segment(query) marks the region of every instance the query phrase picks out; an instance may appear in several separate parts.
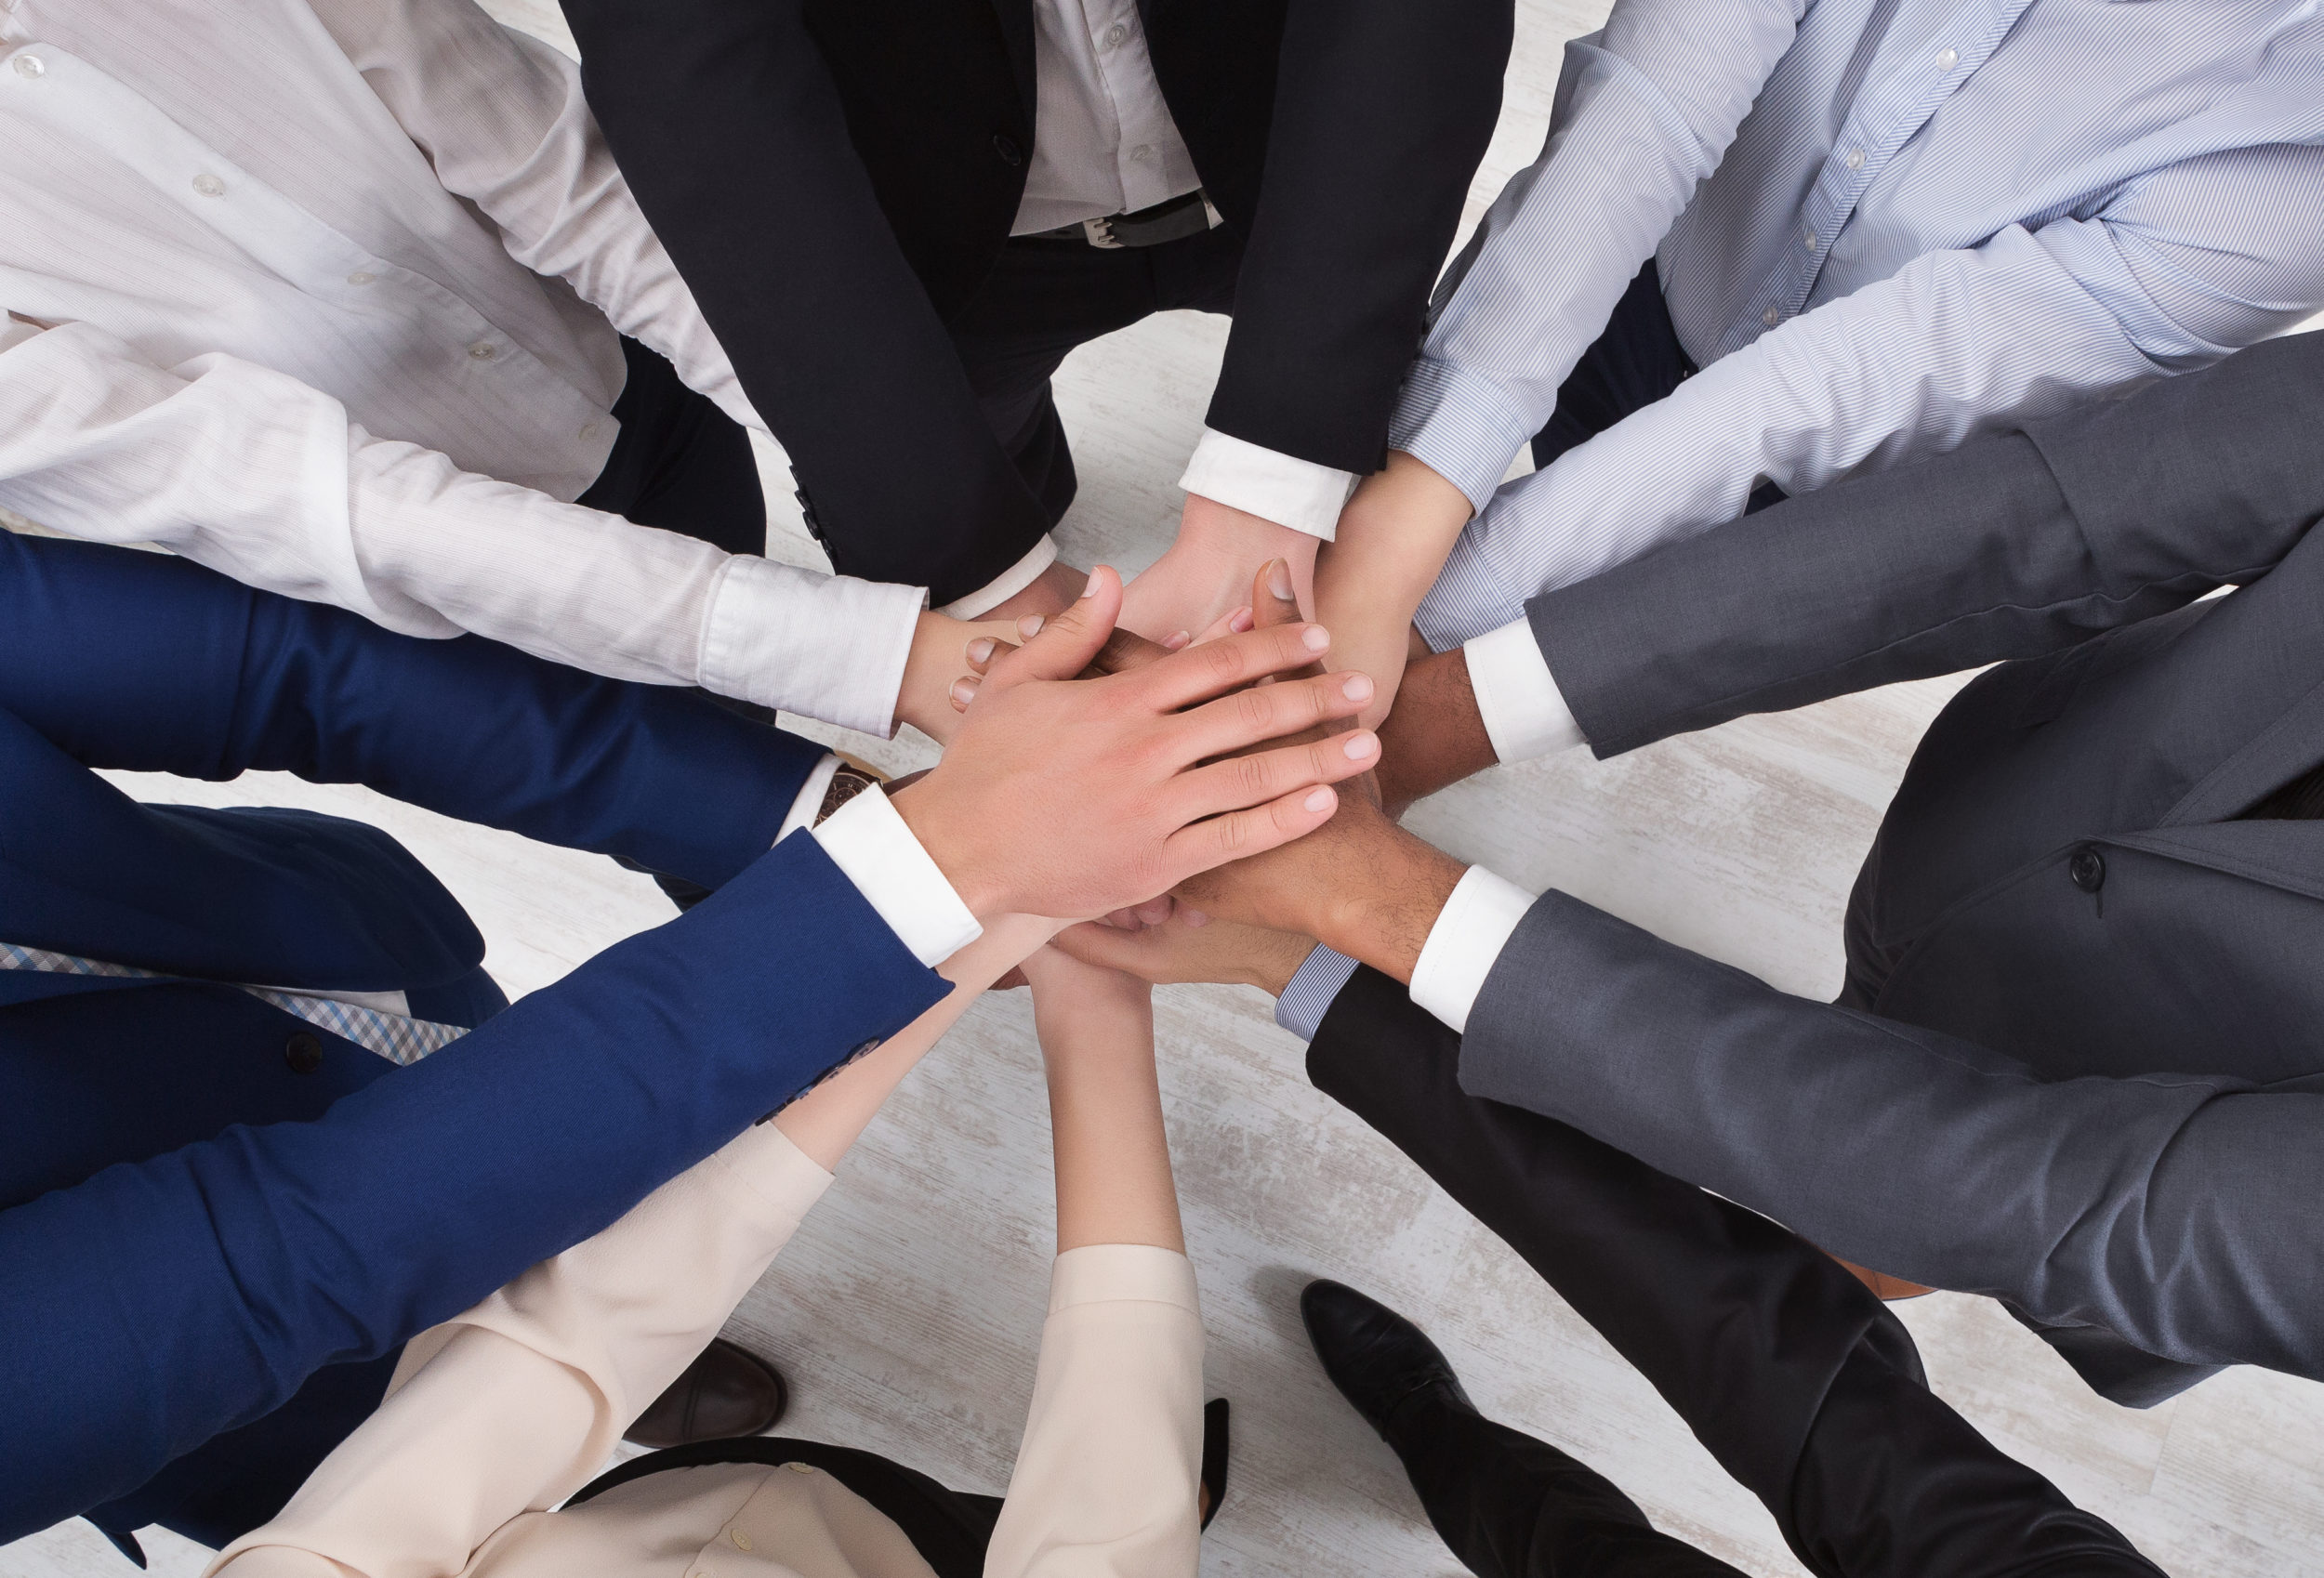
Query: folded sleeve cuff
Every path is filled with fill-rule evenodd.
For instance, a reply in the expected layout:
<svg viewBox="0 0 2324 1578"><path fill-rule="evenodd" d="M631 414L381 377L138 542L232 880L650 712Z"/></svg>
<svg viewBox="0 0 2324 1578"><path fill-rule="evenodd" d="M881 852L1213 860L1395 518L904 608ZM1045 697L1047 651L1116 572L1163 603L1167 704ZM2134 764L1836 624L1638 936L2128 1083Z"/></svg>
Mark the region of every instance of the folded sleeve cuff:
<svg viewBox="0 0 2324 1578"><path fill-rule="evenodd" d="M1423 355L1408 370L1391 424L1387 447L1410 454L1462 490L1475 510L1482 513L1535 429L1503 388L1489 376L1448 361Z"/></svg>
<svg viewBox="0 0 2324 1578"><path fill-rule="evenodd" d="M1318 943L1286 985L1276 1003L1275 1022L1303 1041L1313 1042L1326 1015L1358 967L1357 961Z"/></svg>
<svg viewBox="0 0 2324 1578"><path fill-rule="evenodd" d="M886 739L893 734L895 705L918 615L926 604L925 589L820 573L753 556L735 556L722 568L706 620L696 683L713 692L795 713Z"/></svg>
<svg viewBox="0 0 2324 1578"><path fill-rule="evenodd" d="M809 834L900 940L923 965L932 967L981 935L982 927L879 787L872 785L857 795Z"/></svg>
<svg viewBox="0 0 2324 1578"><path fill-rule="evenodd" d="M1177 486L1182 491L1327 541L1333 540L1339 517L1356 478L1352 473L1303 460L1206 427Z"/></svg>
<svg viewBox="0 0 2324 1578"><path fill-rule="evenodd" d="M1525 594L1514 590L1483 546L1478 520L1472 520L1458 539L1439 576L1415 613L1414 625L1433 651L1445 651L1525 616Z"/></svg>
<svg viewBox="0 0 2324 1578"><path fill-rule="evenodd" d="M1124 1243L1089 1245L1063 1252L1054 1259L1049 1312L1052 1315L1072 1306L1121 1301L1151 1302L1175 1306L1199 1318L1200 1310L1195 1269L1184 1254L1157 1246Z"/></svg>
<svg viewBox="0 0 2324 1578"><path fill-rule="evenodd" d="M1032 549L1002 574L984 586L942 607L938 611L957 620L976 620L1030 585L1060 557L1053 536L1045 533Z"/></svg>
<svg viewBox="0 0 2324 1578"><path fill-rule="evenodd" d="M1499 762L1526 760L1587 743L1546 662L1529 619L1520 619L1463 643L1471 682L1482 721Z"/></svg>
<svg viewBox="0 0 2324 1578"><path fill-rule="evenodd" d="M1465 1032L1468 1016L1493 967L1512 934L1536 901L1535 896L1480 866L1472 866L1463 875L1430 931L1415 967L1410 985L1410 1000L1456 1032Z"/></svg>

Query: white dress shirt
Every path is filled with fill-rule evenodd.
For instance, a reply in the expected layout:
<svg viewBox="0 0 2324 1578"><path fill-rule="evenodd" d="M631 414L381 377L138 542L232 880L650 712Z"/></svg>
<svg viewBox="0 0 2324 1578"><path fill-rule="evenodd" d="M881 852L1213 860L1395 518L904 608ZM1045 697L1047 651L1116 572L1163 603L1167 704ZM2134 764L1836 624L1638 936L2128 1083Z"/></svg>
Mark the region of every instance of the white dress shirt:
<svg viewBox="0 0 2324 1578"><path fill-rule="evenodd" d="M1506 944L1538 897L1478 865L1466 870L1431 928L1414 967L1408 990L1411 1001L1457 1032L1465 1032L1466 1019ZM1293 975L1277 999L1276 1023L1305 1040L1312 1041L1334 1001L1357 968L1360 962L1318 944Z"/></svg>
<svg viewBox="0 0 2324 1578"><path fill-rule="evenodd" d="M1198 190L1202 183L1154 74L1137 0L1034 0L1037 87L1035 143L1012 233L1023 236L1100 217L1142 210ZM1179 488L1327 540L1353 483L1353 474L1290 456L1205 428ZM1013 594L1056 558L1052 544L1037 561L946 610L971 618Z"/></svg>
<svg viewBox="0 0 2324 1578"><path fill-rule="evenodd" d="M611 453L624 367L616 329L644 341L736 420L759 424L691 296L651 232L587 112L572 62L459 0L0 0L0 504L70 535L160 544L262 588L343 606L403 633L443 638L469 631L613 677L694 685L885 735L922 594L741 558L573 505Z"/></svg>
<svg viewBox="0 0 2324 1578"><path fill-rule="evenodd" d="M231 1544L207 1571L237 1578L926 1578L931 1571L895 1522L824 1472L803 1465L725 1464L646 1475L576 1506L552 1511L594 1474L628 1424L708 1342L831 1182L831 1177L771 1124L760 1124L660 1190L598 1236L535 1268L471 1310L408 1343L380 1409L329 1455L276 1519ZM1199 1561L1195 1503L1200 1457L1202 1329L1193 1269L1183 1255L1145 1245L1107 1243L1057 1256L1028 1424L984 1570L989 1578L1193 1578Z"/></svg>
<svg viewBox="0 0 2324 1578"><path fill-rule="evenodd" d="M2324 304L2324 24L2306 0L1762 0L1708 9L1684 0L1620 0L1604 33L1570 46L1548 145L1495 204L1467 272L1441 307L1390 436L1462 488L1479 509L1419 615L1421 633L1440 651L1516 620L1525 599L1735 517L1763 478L1796 493L1869 466L1950 449L1979 431L2199 366L2292 326ZM1655 256L1679 341L1704 372L1532 477L1499 486L1511 458L1553 411L1555 393L1645 257ZM1486 726L1499 741L1565 739L1572 722L1552 695L1512 668L1481 683L1503 706Z"/></svg>

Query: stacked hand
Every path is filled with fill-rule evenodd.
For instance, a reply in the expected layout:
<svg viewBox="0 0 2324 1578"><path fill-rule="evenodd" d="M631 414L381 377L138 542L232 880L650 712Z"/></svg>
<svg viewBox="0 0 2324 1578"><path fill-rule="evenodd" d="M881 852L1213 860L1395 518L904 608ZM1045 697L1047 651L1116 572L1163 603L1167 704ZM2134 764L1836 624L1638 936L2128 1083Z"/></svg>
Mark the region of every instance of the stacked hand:
<svg viewBox="0 0 2324 1578"><path fill-rule="evenodd" d="M1183 631L1200 638L1220 633L1223 622L1241 606L1255 572L1271 560L1283 560L1301 606L1314 606L1309 592L1318 544L1317 538L1192 493L1187 498L1178 536L1169 550L1127 586L1122 624L1155 641Z"/></svg>
<svg viewBox="0 0 2324 1578"><path fill-rule="evenodd" d="M1078 679L1112 635L1123 598L1118 577L1101 568L1081 600L1040 627L1021 648L994 655L950 750L928 777L894 796L897 809L975 914L1027 912L1084 918L1155 898L1209 866L1275 848L1326 823L1340 803L1330 785L1365 771L1378 756L1378 739L1367 730L1271 747L1266 743L1353 716L1373 693L1368 678L1346 672L1255 687L1253 682L1313 664L1330 643L1321 627L1301 623L1252 630L1165 655L1130 671Z"/></svg>

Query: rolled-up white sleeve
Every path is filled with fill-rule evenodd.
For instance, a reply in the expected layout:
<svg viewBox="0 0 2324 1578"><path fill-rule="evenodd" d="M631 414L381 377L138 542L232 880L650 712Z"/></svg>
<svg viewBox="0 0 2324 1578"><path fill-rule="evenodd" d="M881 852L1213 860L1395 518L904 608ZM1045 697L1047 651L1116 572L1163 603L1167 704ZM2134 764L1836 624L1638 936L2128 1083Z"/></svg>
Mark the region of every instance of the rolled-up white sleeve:
<svg viewBox="0 0 2324 1578"><path fill-rule="evenodd" d="M1306 461L1206 427L1178 484L1181 490L1327 541L1333 539L1339 516L1356 480L1354 474Z"/></svg>
<svg viewBox="0 0 2324 1578"><path fill-rule="evenodd" d="M1465 1032L1466 1019L1496 962L1537 897L1480 866L1470 867L1434 921L1415 966L1409 986L1410 1000L1456 1032Z"/></svg>
<svg viewBox="0 0 2324 1578"><path fill-rule="evenodd" d="M1182 1253L1140 1244L1103 1244L1065 1251L1054 1262L1050 1301L1026 1429L984 1565L985 1578L1192 1578L1200 1565L1198 1496L1202 1442L1202 1323L1194 1269Z"/></svg>
<svg viewBox="0 0 2324 1578"><path fill-rule="evenodd" d="M1569 44L1541 156L1506 186L1443 286L1423 352L1406 378L1388 443L1425 462L1484 510L1518 451L1553 413L1558 388L1607 322L1623 292L1723 155L1760 88L1792 42L1804 0L1759 0L1710 7L1682 0L1620 0L1603 31Z"/></svg>

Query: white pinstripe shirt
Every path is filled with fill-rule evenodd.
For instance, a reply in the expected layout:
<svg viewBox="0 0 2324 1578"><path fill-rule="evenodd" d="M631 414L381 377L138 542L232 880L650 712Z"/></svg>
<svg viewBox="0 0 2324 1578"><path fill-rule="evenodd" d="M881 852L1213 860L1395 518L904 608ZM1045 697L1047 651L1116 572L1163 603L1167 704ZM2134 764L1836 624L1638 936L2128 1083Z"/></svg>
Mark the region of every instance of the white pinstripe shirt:
<svg viewBox="0 0 2324 1578"><path fill-rule="evenodd" d="M2324 22L2311 0L1621 0L1603 34L1572 45L1545 155L1501 195L1440 307L1390 439L1460 485L1480 508L1419 615L1422 632L1439 651L1516 620L1525 599L1735 517L1761 478L1797 493L1868 466L1951 448L1980 430L2205 364L2324 308ZM1646 256L1656 256L1678 338L1704 372L1536 475L1496 489L1516 452L1553 411L1555 392ZM1507 730L1520 753L1566 738L1537 706Z"/></svg>
<svg viewBox="0 0 2324 1578"><path fill-rule="evenodd" d="M572 62L454 0L0 0L0 504L73 536L159 543L257 586L347 608L414 636L481 635L614 677L706 687L885 734L922 596L916 590L813 575L573 506L611 451L624 366L615 326L669 356L686 381L755 426L728 362L616 169L584 104Z"/></svg>

